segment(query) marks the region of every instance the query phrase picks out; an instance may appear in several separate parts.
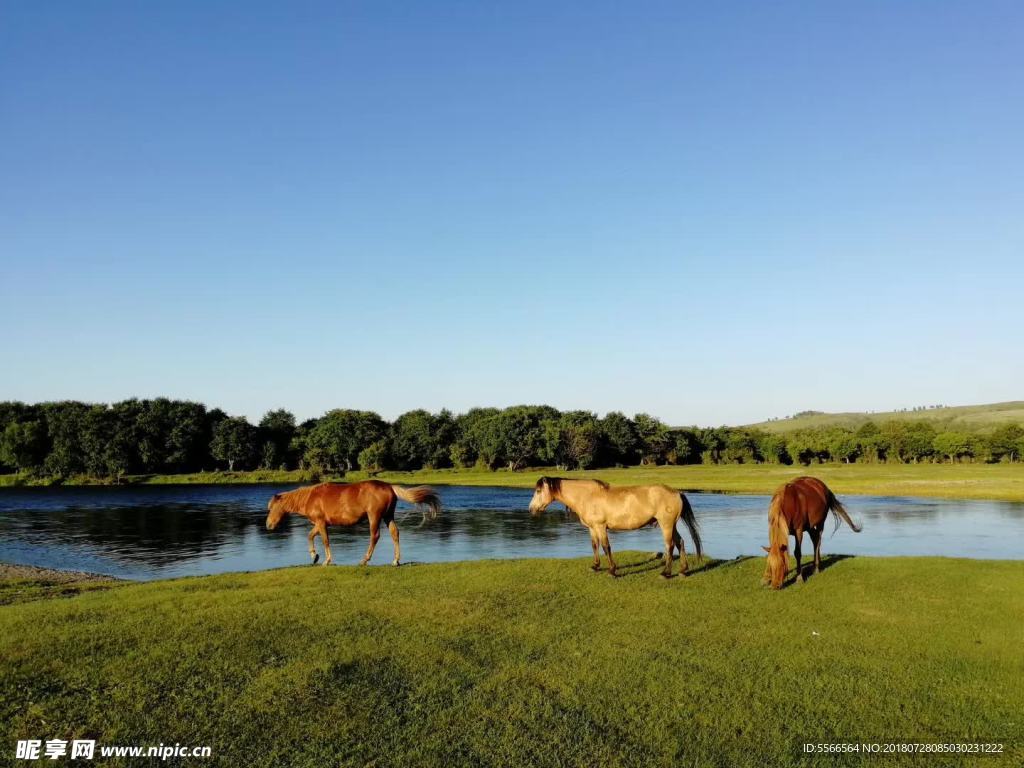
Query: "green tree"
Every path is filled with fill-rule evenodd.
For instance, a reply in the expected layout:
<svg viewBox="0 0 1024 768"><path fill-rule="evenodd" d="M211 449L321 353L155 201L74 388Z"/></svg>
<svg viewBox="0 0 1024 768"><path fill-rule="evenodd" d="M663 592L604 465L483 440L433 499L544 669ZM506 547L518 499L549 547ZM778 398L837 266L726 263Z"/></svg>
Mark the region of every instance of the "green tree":
<svg viewBox="0 0 1024 768"><path fill-rule="evenodd" d="M604 418L600 421L603 461L610 465L622 465L627 466L635 464L639 458L639 442L634 422L620 412L613 411L606 414Z"/></svg>
<svg viewBox="0 0 1024 768"><path fill-rule="evenodd" d="M545 419L542 423L542 432L541 443L537 454L542 464L562 469L567 468L569 464L567 442L567 438L560 419Z"/></svg>
<svg viewBox="0 0 1024 768"><path fill-rule="evenodd" d="M666 460L671 464L681 465L693 463L699 459L701 446L696 431L692 429L679 429L670 431L669 442L669 447L666 453Z"/></svg>
<svg viewBox="0 0 1024 768"><path fill-rule="evenodd" d="M993 454L989 440L985 435L979 434L970 434L968 437L968 450L967 454L972 460L977 461L987 462L992 460Z"/></svg>
<svg viewBox="0 0 1024 768"><path fill-rule="evenodd" d="M449 450L449 457L454 466L466 468L477 464L493 469L496 465L499 448L497 437L491 437L493 420L500 412L495 408L474 408L454 419L454 434Z"/></svg>
<svg viewBox="0 0 1024 768"><path fill-rule="evenodd" d="M209 449L212 439L212 428L209 423L209 417L206 407L199 403L184 401L173 401L171 407L170 422L164 459L167 467L176 472L192 472L204 469L210 465L211 458Z"/></svg>
<svg viewBox="0 0 1024 768"><path fill-rule="evenodd" d="M525 467L533 460L538 458L542 444L544 431L542 425L546 419L557 419L559 415L556 410L547 406L513 406L502 411L496 416L485 433L494 443L487 443L487 448L497 447L497 456L493 457L507 464L509 470L516 471Z"/></svg>
<svg viewBox="0 0 1024 768"><path fill-rule="evenodd" d="M347 471L357 468L359 453L365 448L386 437L387 424L374 412L338 409L328 412L318 420L306 439L306 451L307 459L312 465L327 469L341 469Z"/></svg>
<svg viewBox="0 0 1024 768"><path fill-rule="evenodd" d="M754 436L746 430L740 429L731 429L727 431L725 454L726 461L733 463L755 463L758 459L757 444Z"/></svg>
<svg viewBox="0 0 1024 768"><path fill-rule="evenodd" d="M584 411L574 411L561 414L558 418L547 418L542 421L542 434L537 457L544 463L566 468L586 469L592 467L597 460L601 437L601 426L595 414Z"/></svg>
<svg viewBox="0 0 1024 768"><path fill-rule="evenodd" d="M388 452L388 442L383 439L374 442L361 451L358 458L360 468L365 471L370 472L377 472L382 470L387 466L389 457Z"/></svg>
<svg viewBox="0 0 1024 768"><path fill-rule="evenodd" d="M660 420L646 413L638 413L633 418L636 429L640 454L641 465L656 464L663 459L665 453L669 446L669 431L667 426Z"/></svg>
<svg viewBox="0 0 1024 768"><path fill-rule="evenodd" d="M884 442L877 424L872 421L867 421L858 428L855 433L855 439L857 443L860 459L869 463L875 463L884 459Z"/></svg>
<svg viewBox="0 0 1024 768"><path fill-rule="evenodd" d="M81 445L82 428L84 419L90 407L83 403L72 401L45 403L42 407L47 427L50 450L44 461L44 470L48 475L67 476L86 471Z"/></svg>
<svg viewBox="0 0 1024 768"><path fill-rule="evenodd" d="M706 428L698 431L698 435L701 449L701 461L705 464L716 464L721 463L726 446L726 431L721 428Z"/></svg>
<svg viewBox="0 0 1024 768"><path fill-rule="evenodd" d="M789 455L786 449L786 440L782 436L772 433L762 433L757 439L759 453L765 462L771 464L782 464L789 462Z"/></svg>
<svg viewBox="0 0 1024 768"><path fill-rule="evenodd" d="M292 413L284 409L269 410L262 418L258 426L261 456L260 463L265 468L273 468L284 467L288 465L290 446L296 432L295 418Z"/></svg>
<svg viewBox="0 0 1024 768"><path fill-rule="evenodd" d="M936 435L933 441L933 448L935 452L947 458L951 464L957 461L970 452L971 444L971 436L961 432L946 431Z"/></svg>
<svg viewBox="0 0 1024 768"><path fill-rule="evenodd" d="M257 448L257 430L244 417L234 417L222 420L214 427L211 445L211 453L215 459L227 463L229 471L234 471L236 463L243 465L251 465L255 457Z"/></svg>
<svg viewBox="0 0 1024 768"><path fill-rule="evenodd" d="M438 441L435 432L435 419L427 410L418 409L401 414L391 427L391 457L399 469L419 469L431 463L437 453Z"/></svg>
<svg viewBox="0 0 1024 768"><path fill-rule="evenodd" d="M1020 447L1024 438L1024 429L1019 424L1003 424L996 428L989 437L989 444L993 459L1011 462L1018 461L1021 456Z"/></svg>
<svg viewBox="0 0 1024 768"><path fill-rule="evenodd" d="M0 434L0 463L20 471L33 470L41 466L45 458L47 450L47 439L45 426L38 419L27 421L10 421Z"/></svg>
<svg viewBox="0 0 1024 768"><path fill-rule="evenodd" d="M134 427L135 440L142 471L149 473L157 473L166 471L171 468L168 463L168 447L174 416L171 402L165 398L158 398L153 400L145 400L141 401Z"/></svg>
<svg viewBox="0 0 1024 768"><path fill-rule="evenodd" d="M107 472L106 448L114 436L115 426L115 419L106 405L93 405L83 416L79 435L85 471L96 477L106 476Z"/></svg>
<svg viewBox="0 0 1024 768"><path fill-rule="evenodd" d="M825 437L827 450L832 460L847 463L855 461L861 450L861 445L857 437L852 430L838 427L828 430Z"/></svg>
<svg viewBox="0 0 1024 768"><path fill-rule="evenodd" d="M819 438L810 430L796 430L786 436L786 450L795 464L808 465L819 460Z"/></svg>

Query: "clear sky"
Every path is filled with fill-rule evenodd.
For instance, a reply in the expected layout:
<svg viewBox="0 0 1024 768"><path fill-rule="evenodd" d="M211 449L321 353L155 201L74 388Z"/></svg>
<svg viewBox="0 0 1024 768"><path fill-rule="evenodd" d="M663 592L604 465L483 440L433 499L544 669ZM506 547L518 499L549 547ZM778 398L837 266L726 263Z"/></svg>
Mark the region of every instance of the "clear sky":
<svg viewBox="0 0 1024 768"><path fill-rule="evenodd" d="M557 407L651 412L674 424L744 423L805 409L855 410L1024 398L1024 5L1018 2L438 2L402 3L0 2L0 399L114 399L162 395L195 399L255 418L280 405L305 418L335 406L374 409L389 419L408 409L547 402Z"/></svg>

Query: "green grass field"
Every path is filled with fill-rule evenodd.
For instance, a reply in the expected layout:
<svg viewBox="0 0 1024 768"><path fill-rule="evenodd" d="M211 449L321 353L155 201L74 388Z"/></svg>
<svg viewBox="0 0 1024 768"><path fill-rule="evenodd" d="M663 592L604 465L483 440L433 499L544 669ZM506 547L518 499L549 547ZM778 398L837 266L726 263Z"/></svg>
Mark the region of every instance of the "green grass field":
<svg viewBox="0 0 1024 768"><path fill-rule="evenodd" d="M622 553L624 577L590 573L585 560L497 561L418 566L302 568L138 584L94 584L89 592L61 598L7 584L8 604L0 607L0 744L12 755L16 738L97 738L100 744L180 743L211 746L214 758L188 764L275 766L723 766L858 765L860 756L804 757L802 743L844 741L1003 742L1005 754L984 760L899 756L883 760L885 765L1019 765L1024 758L1024 563L941 559L829 558L823 574L776 593L759 587L761 559L712 562L686 579L661 580L649 554Z"/></svg>
<svg viewBox="0 0 1024 768"><path fill-rule="evenodd" d="M537 468L519 472L476 470L427 470L415 472L386 472L374 476L390 482L409 484L423 483L457 485L531 487L542 474L600 478L614 484L663 483L686 490L717 491L768 494L784 481L805 474L821 477L837 494L865 494L1024 501L1024 463L1002 464L965 464L827 464L808 466L766 465L699 465L619 468L576 472L563 472L550 468ZM259 471L127 478L129 484L309 483L313 481L310 473L299 471ZM347 482L366 479L367 473L355 472L338 479ZM0 484L15 485L9 476L0 476Z"/></svg>

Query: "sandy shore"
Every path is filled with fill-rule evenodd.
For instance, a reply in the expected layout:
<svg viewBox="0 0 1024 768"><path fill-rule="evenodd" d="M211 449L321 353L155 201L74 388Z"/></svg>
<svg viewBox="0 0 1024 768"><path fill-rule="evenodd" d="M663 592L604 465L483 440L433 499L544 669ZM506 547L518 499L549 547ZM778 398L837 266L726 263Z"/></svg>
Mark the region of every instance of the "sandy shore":
<svg viewBox="0 0 1024 768"><path fill-rule="evenodd" d="M119 580L114 577L92 573L68 570L59 570L23 565L0 563L0 579L6 580L13 579L42 581L56 584L89 581L106 581Z"/></svg>

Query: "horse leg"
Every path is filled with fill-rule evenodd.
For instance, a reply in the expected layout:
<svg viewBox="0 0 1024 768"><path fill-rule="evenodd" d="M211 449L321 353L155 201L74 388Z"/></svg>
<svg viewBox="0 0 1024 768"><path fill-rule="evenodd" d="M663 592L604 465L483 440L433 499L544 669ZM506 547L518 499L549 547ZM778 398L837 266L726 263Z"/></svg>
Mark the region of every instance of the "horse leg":
<svg viewBox="0 0 1024 768"><path fill-rule="evenodd" d="M680 560L680 576L686 576L688 571L688 565L685 547L685 540L673 524L672 534L674 543L679 552Z"/></svg>
<svg viewBox="0 0 1024 768"><path fill-rule="evenodd" d="M588 527L592 548L594 561L591 569L596 572L601 571L601 566L600 557L598 553L599 547L599 539L598 535L594 529Z"/></svg>
<svg viewBox="0 0 1024 768"><path fill-rule="evenodd" d="M614 577L616 574L616 565L614 561L611 547L606 528L602 528L599 532L601 544L609 562L609 574Z"/></svg>
<svg viewBox="0 0 1024 768"><path fill-rule="evenodd" d="M379 539L380 534L379 530L380 520L380 516L370 516L370 542L368 548L364 557L359 565L366 565L372 557L375 547Z"/></svg>
<svg viewBox="0 0 1024 768"><path fill-rule="evenodd" d="M308 535L309 552L311 557L312 562L315 566L319 559L319 555L316 550L315 545L315 538L319 533L318 529L315 525L310 531Z"/></svg>
<svg viewBox="0 0 1024 768"><path fill-rule="evenodd" d="M672 574L673 552L673 548L675 545L675 539L674 535L675 531L674 526L670 529L663 529L663 536L665 548L665 565L662 572L663 578L671 578Z"/></svg>
<svg viewBox="0 0 1024 768"><path fill-rule="evenodd" d="M794 535L795 542L794 553L796 561L797 582L802 583L805 581L802 570L801 563L801 547L803 535L803 531L797 531Z"/></svg>
<svg viewBox="0 0 1024 768"><path fill-rule="evenodd" d="M329 543L329 539L325 523L321 523L319 532L326 552L326 558L323 564L325 566L330 565L333 561L333 559Z"/></svg>
<svg viewBox="0 0 1024 768"><path fill-rule="evenodd" d="M394 557L392 565L396 566L400 565L400 556L399 531L394 518L387 523L390 534L393 541L394 549Z"/></svg>
<svg viewBox="0 0 1024 768"><path fill-rule="evenodd" d="M392 564L394 566L400 566L400 555L399 532L394 516L397 499L392 499L391 503L385 511L383 519L387 526L393 542L394 550L394 558Z"/></svg>
<svg viewBox="0 0 1024 768"><path fill-rule="evenodd" d="M814 559L814 568L813 573L816 575L820 573L820 568L821 564L820 559L820 548L822 536L822 531L818 529L811 529L810 534L814 551L813 561Z"/></svg>

